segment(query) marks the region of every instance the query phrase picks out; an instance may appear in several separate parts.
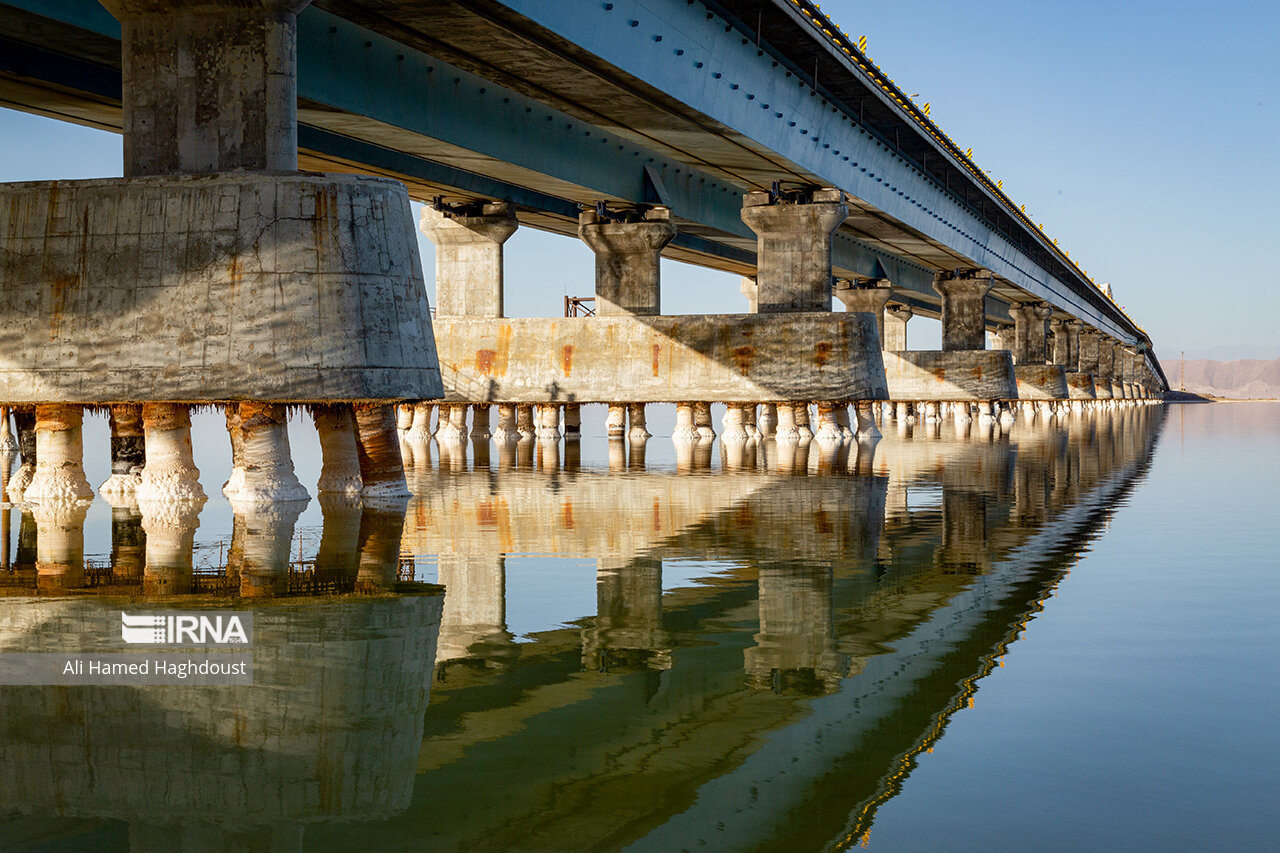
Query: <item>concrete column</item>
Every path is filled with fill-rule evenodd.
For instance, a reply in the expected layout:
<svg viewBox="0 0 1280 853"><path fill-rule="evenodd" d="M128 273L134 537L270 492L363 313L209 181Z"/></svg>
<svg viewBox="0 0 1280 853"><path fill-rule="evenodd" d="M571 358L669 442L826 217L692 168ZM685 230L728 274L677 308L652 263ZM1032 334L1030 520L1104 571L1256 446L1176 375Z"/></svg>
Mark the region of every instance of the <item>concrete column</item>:
<svg viewBox="0 0 1280 853"><path fill-rule="evenodd" d="M320 494L334 494L355 497L363 492L358 443L354 417L349 405L328 405L324 406L313 406L311 410L320 443L322 456L322 468L316 488Z"/></svg>
<svg viewBox="0 0 1280 853"><path fill-rule="evenodd" d="M758 296L758 286L754 278L744 276L740 280L740 291L747 300L748 304L748 309L746 313L759 313Z"/></svg>
<svg viewBox="0 0 1280 853"><path fill-rule="evenodd" d="M989 333L990 341L990 348L994 351L1010 349L1013 345L1014 331L1013 326L998 323L993 325Z"/></svg>
<svg viewBox="0 0 1280 853"><path fill-rule="evenodd" d="M758 430L760 438L767 438L775 434L777 426L779 422L778 415L778 406L773 403L763 403L760 407L760 412L757 421Z"/></svg>
<svg viewBox="0 0 1280 853"><path fill-rule="evenodd" d="M41 404L36 407L35 435L37 448L35 470L30 482L21 493L23 501L46 501L91 499L94 493L87 481L83 468L82 411L79 406L56 404Z"/></svg>
<svg viewBox="0 0 1280 853"><path fill-rule="evenodd" d="M808 402L793 403L793 412L797 430L801 439L810 439L814 436L811 428L810 411Z"/></svg>
<svg viewBox="0 0 1280 853"><path fill-rule="evenodd" d="M878 336L882 349L886 349L885 307L893 292L891 284L885 279L860 279L856 281L841 279L835 282L835 296L845 307L846 312L870 313L875 317Z"/></svg>
<svg viewBox="0 0 1280 853"><path fill-rule="evenodd" d="M641 211L602 216L595 209L583 211L579 218L579 237L595 252L595 275L596 315L660 315L660 252L676 235L676 227L670 220L670 211L664 207L654 207Z"/></svg>
<svg viewBox="0 0 1280 853"><path fill-rule="evenodd" d="M436 405L429 403L420 402L411 405L412 413L410 424L405 435L405 440L414 445L422 445L429 441L433 433L431 419Z"/></svg>
<svg viewBox="0 0 1280 853"><path fill-rule="evenodd" d="M125 176L245 170L291 172L297 169L296 104L296 15L309 0L256 0L252 3L220 0L104 0L103 4L121 23Z"/></svg>
<svg viewBox="0 0 1280 853"><path fill-rule="evenodd" d="M759 313L830 310L832 285L832 233L847 217L848 211L842 192L834 188L783 194L777 197L765 192L753 192L746 195L741 215L743 220L757 235L757 296Z"/></svg>
<svg viewBox="0 0 1280 853"><path fill-rule="evenodd" d="M553 403L539 405L539 420L537 434L538 439L545 441L559 441L562 436L561 429L561 405Z"/></svg>
<svg viewBox="0 0 1280 853"><path fill-rule="evenodd" d="M488 441L491 437L491 406L487 404L475 404L471 405L472 421L470 436L471 440Z"/></svg>
<svg viewBox="0 0 1280 853"><path fill-rule="evenodd" d="M882 434L877 427L875 421L873 408L874 404L867 401L860 401L854 404L857 423L857 436L859 440L879 438Z"/></svg>
<svg viewBox="0 0 1280 853"><path fill-rule="evenodd" d="M564 431L566 440L579 440L581 437L581 414L580 405L575 403L567 403L564 405L563 416Z"/></svg>
<svg viewBox="0 0 1280 853"><path fill-rule="evenodd" d="M140 405L112 405L109 416L110 434L111 474L98 490L102 496L124 497L133 495L140 478L140 474L145 462L145 444Z"/></svg>
<svg viewBox="0 0 1280 853"><path fill-rule="evenodd" d="M535 436L537 431L534 421L533 408L532 404L516 404L516 429L521 438L531 438Z"/></svg>
<svg viewBox="0 0 1280 853"><path fill-rule="evenodd" d="M237 493L242 486L245 474L245 466L243 454L243 443L240 425L239 402L228 402L225 406L224 411L226 426L231 447L232 468L228 479L223 485L221 490L224 495L229 497Z"/></svg>
<svg viewBox="0 0 1280 853"><path fill-rule="evenodd" d="M408 431L412 426L414 417L414 408L413 404L405 403L395 405L396 424L396 428L402 435Z"/></svg>
<svg viewBox="0 0 1280 853"><path fill-rule="evenodd" d="M742 444L751 439L745 427L744 407L735 403L729 403L726 407L722 423L722 443L733 443Z"/></svg>
<svg viewBox="0 0 1280 853"><path fill-rule="evenodd" d="M1079 372L1079 334L1083 324L1077 320L1067 320L1062 327L1062 335L1065 340L1066 358L1065 366L1068 372Z"/></svg>
<svg viewBox="0 0 1280 853"><path fill-rule="evenodd" d="M985 349L985 316L984 299L994 283L993 275L988 269L957 272L939 272L935 274L933 287L942 297L942 350L948 351Z"/></svg>
<svg viewBox="0 0 1280 853"><path fill-rule="evenodd" d="M626 404L620 403L610 403L608 406L608 412L606 422L606 428L607 436L612 438L625 436L626 430L626 422L627 408Z"/></svg>
<svg viewBox="0 0 1280 853"><path fill-rule="evenodd" d="M840 404L829 402L818 402L817 407L817 429L815 433L815 439L822 441L840 441L843 437L837 417L837 409Z"/></svg>
<svg viewBox="0 0 1280 853"><path fill-rule="evenodd" d="M778 403L776 407L777 424L775 432L778 442L798 442L801 437L796 417L797 408L804 404Z"/></svg>
<svg viewBox="0 0 1280 853"><path fill-rule="evenodd" d="M757 420L757 406L752 403L740 404L743 412L743 422L744 428L750 439L756 439L760 436Z"/></svg>
<svg viewBox="0 0 1280 853"><path fill-rule="evenodd" d="M456 443L464 441L467 436L467 404L457 403L445 403L440 405L440 419L437 431L437 440L441 443Z"/></svg>
<svg viewBox="0 0 1280 853"><path fill-rule="evenodd" d="M362 496L366 498L387 499L407 498L409 495L398 438L395 428L392 406L384 404L353 404L357 439L358 459L363 486Z"/></svg>
<svg viewBox="0 0 1280 853"><path fill-rule="evenodd" d="M9 412L9 407L5 406L0 406L0 453L12 453L18 450L18 445L11 431Z"/></svg>
<svg viewBox="0 0 1280 853"><path fill-rule="evenodd" d="M628 437L632 442L644 443L651 435L647 428L645 404L641 403L630 403L627 408L629 424Z"/></svg>
<svg viewBox="0 0 1280 853"><path fill-rule="evenodd" d="M711 406L709 402L700 401L694 403L694 424L699 440L713 441L716 436L712 423Z"/></svg>
<svg viewBox="0 0 1280 853"><path fill-rule="evenodd" d="M1099 357L1099 348L1101 332L1091 327L1081 326L1078 333L1078 344L1079 348L1078 367L1080 372L1096 375Z"/></svg>
<svg viewBox="0 0 1280 853"><path fill-rule="evenodd" d="M883 320L884 324L883 349L890 351L903 351L907 349L907 324L913 314L911 307L903 305L889 305L886 309Z"/></svg>
<svg viewBox="0 0 1280 853"><path fill-rule="evenodd" d="M677 402L676 421L672 436L673 440L692 441L698 438L694 417L694 404L690 402Z"/></svg>
<svg viewBox="0 0 1280 853"><path fill-rule="evenodd" d="M1072 357L1071 344L1067 327L1070 321L1064 318L1052 318L1049 323L1052 337L1052 350L1050 354L1050 363L1062 366L1069 371L1075 371L1075 363Z"/></svg>
<svg viewBox="0 0 1280 853"><path fill-rule="evenodd" d="M7 482L6 488L12 501L20 501L35 472L37 459L37 444L35 434L36 416L34 410L14 411L14 422L17 433L21 463L18 469Z"/></svg>
<svg viewBox="0 0 1280 853"><path fill-rule="evenodd" d="M199 472L194 463L192 447L189 408L183 404L163 403L148 403L143 405L143 420L146 460L136 492L139 501L176 501L205 499L206 495L199 482Z"/></svg>
<svg viewBox="0 0 1280 853"><path fill-rule="evenodd" d="M1009 311L1015 322L1014 330L1013 351L1015 363L1019 365L1038 364L1045 364L1048 356L1046 345L1048 329L1048 320L1052 313L1051 307L1044 302L1018 304L1010 306Z"/></svg>
<svg viewBox="0 0 1280 853"><path fill-rule="evenodd" d="M1100 399L1111 399L1118 395L1114 393L1112 377L1114 372L1114 341L1109 336L1101 335L1098 345L1098 360L1095 372L1095 392Z"/></svg>
<svg viewBox="0 0 1280 853"><path fill-rule="evenodd" d="M518 441L520 435L517 428L517 405L508 403L497 405L498 414L497 419L497 426L493 434L493 439L498 442L507 443Z"/></svg>
<svg viewBox="0 0 1280 853"><path fill-rule="evenodd" d="M472 205L473 209L460 212L424 207L419 224L422 231L436 246L436 306L438 316L504 317L503 288L503 244L518 228L514 206L504 202Z"/></svg>
<svg viewBox="0 0 1280 853"><path fill-rule="evenodd" d="M264 502L308 500L310 495L298 480L294 472L287 432L287 411L284 405L246 401L239 404L239 429L243 451L244 476L236 497L243 502Z"/></svg>

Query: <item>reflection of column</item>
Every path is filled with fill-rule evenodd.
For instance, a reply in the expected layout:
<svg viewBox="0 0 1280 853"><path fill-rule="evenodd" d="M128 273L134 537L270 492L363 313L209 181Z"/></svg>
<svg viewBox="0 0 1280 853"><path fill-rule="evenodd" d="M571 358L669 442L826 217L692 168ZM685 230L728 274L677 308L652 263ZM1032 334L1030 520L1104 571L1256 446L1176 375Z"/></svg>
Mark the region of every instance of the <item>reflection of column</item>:
<svg viewBox="0 0 1280 853"><path fill-rule="evenodd" d="M661 670L671 667L670 640L662 625L662 560L640 558L617 567L607 566L602 560L597 571L597 615L593 625L583 631L583 668L601 671L645 668Z"/></svg>
<svg viewBox="0 0 1280 853"><path fill-rule="evenodd" d="M87 480L83 468L82 411L79 406L55 404L41 404L36 407L35 433L37 448L35 473L21 496L28 501L51 500L59 501L92 498L94 493Z"/></svg>
<svg viewBox="0 0 1280 853"><path fill-rule="evenodd" d="M398 577L399 560L406 512L408 504L407 500L387 500L365 505L361 516L360 527L360 553L356 592L374 593L393 589Z"/></svg>
<svg viewBox="0 0 1280 853"><path fill-rule="evenodd" d="M363 505L359 497L333 493L321 493L318 497L323 519L321 537L315 560L316 581L320 588L331 588L344 592L354 589L359 565L360 527Z"/></svg>
<svg viewBox="0 0 1280 853"><path fill-rule="evenodd" d="M986 499L983 493L950 487L943 484L943 534L941 547L936 551L935 562L944 570L960 574L977 574L990 568L986 529Z"/></svg>
<svg viewBox="0 0 1280 853"><path fill-rule="evenodd" d="M148 403L143 405L143 422L146 446L146 461L136 492L139 502L146 500L196 500L205 498L205 493L199 482L199 472L193 461L189 410L186 405L163 403Z"/></svg>
<svg viewBox="0 0 1280 853"><path fill-rule="evenodd" d="M498 648L507 646L512 640L505 624L505 558L500 555L479 555L450 553L438 555L438 582L446 588L436 663L473 656L488 658Z"/></svg>
<svg viewBox="0 0 1280 853"><path fill-rule="evenodd" d="M111 563L113 578L142 582L146 560L146 535L142 523L142 516L139 508L135 503L112 504Z"/></svg>
<svg viewBox="0 0 1280 853"><path fill-rule="evenodd" d="M141 525L145 533L145 548L146 558L143 576L143 592L148 595L179 595L191 592L193 580L193 557L194 539L199 523L199 514L205 503L204 497L194 500L143 500L139 502Z"/></svg>
<svg viewBox="0 0 1280 853"><path fill-rule="evenodd" d="M310 501L295 501L275 503L248 502L242 503L232 498L232 510L242 521L243 536L240 549L240 596L247 598L275 597L287 592L292 543L296 521ZM394 437L394 420L391 425Z"/></svg>
<svg viewBox="0 0 1280 853"><path fill-rule="evenodd" d="M745 651L745 668L753 686L778 692L788 688L809 694L833 692L848 666L847 657L837 652L834 634L831 570L829 566L764 564L759 567L759 632L755 636L756 646Z"/></svg>
<svg viewBox="0 0 1280 853"><path fill-rule="evenodd" d="M89 505L85 501L73 500L50 500L34 504L31 511L36 525L36 553L35 564L38 588L42 591L52 591L81 588L84 584L84 523Z"/></svg>

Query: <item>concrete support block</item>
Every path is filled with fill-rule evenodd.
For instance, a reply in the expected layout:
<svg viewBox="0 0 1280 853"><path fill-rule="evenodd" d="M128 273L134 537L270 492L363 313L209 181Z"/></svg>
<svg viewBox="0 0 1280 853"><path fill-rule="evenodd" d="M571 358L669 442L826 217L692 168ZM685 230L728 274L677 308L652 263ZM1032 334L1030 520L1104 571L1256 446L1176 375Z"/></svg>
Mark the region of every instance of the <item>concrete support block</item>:
<svg viewBox="0 0 1280 853"><path fill-rule="evenodd" d="M167 403L148 403L143 406L143 420L146 460L136 492L138 501L179 501L202 500L207 497L199 482L199 472L194 463L192 447L189 409L186 405Z"/></svg>
<svg viewBox="0 0 1280 853"><path fill-rule="evenodd" d="M514 206L504 202L484 204L472 215L437 210L429 206L423 208L419 223L420 229L436 246L436 314L495 318L504 316L503 290L504 286L503 245L517 230L518 224Z"/></svg>
<svg viewBox="0 0 1280 853"><path fill-rule="evenodd" d="M322 496L328 494L358 497L363 491L357 436L354 417L350 407L345 405L312 406L312 413L320 444L322 457L322 466L316 489Z"/></svg>
<svg viewBox="0 0 1280 853"><path fill-rule="evenodd" d="M34 476L21 494L24 501L50 502L92 499L94 492L87 480L83 469L82 410L77 406L46 404L36 407L35 435L37 447Z"/></svg>
<svg viewBox="0 0 1280 853"><path fill-rule="evenodd" d="M883 354L891 399L900 400L960 401L1013 399L1017 397L1017 386L1012 357L1008 351L919 351L887 352Z"/></svg>
<svg viewBox="0 0 1280 853"><path fill-rule="evenodd" d="M0 331L0 352L23 353L23 359L0 364L0 399L16 402L215 402L248 398L274 402L425 399L441 396L425 292L405 187L385 179L335 175L228 174L14 184L0 186L0 304L6 323Z"/></svg>
<svg viewBox="0 0 1280 853"><path fill-rule="evenodd" d="M437 318L436 343L444 369L447 399L456 401L615 403L697 400L716 402L754 400L778 402L799 399L886 399L882 360L871 316L825 312L787 315L735 315L482 320L470 318Z"/></svg>
<svg viewBox="0 0 1280 853"><path fill-rule="evenodd" d="M239 429L243 450L244 476L235 496L242 503L308 500L310 495L295 476L287 432L287 413L284 405L245 401L239 404Z"/></svg>
<svg viewBox="0 0 1280 853"><path fill-rule="evenodd" d="M367 500L397 500L409 497L398 436L396 432L392 406L383 404L357 404L353 407L357 438L358 458L363 487L362 496Z"/></svg>
<svg viewBox="0 0 1280 853"><path fill-rule="evenodd" d="M664 207L654 207L626 220L602 218L595 210L582 211L579 218L579 237L595 252L595 277L596 311L598 316L637 315L647 316L660 314L660 252L676 235L676 227L670 220L670 211Z"/></svg>
<svg viewBox="0 0 1280 853"><path fill-rule="evenodd" d="M844 279L836 280L834 295L845 307L846 312L870 313L875 318L878 337L882 349L889 348L884 345L885 339L885 307L893 292L891 284L886 280L867 279L854 282Z"/></svg>
<svg viewBox="0 0 1280 853"><path fill-rule="evenodd" d="M913 314L911 307L903 305L888 305L884 317L884 335L882 340L883 350L901 351L907 349L907 324Z"/></svg>
<svg viewBox="0 0 1280 853"><path fill-rule="evenodd" d="M110 435L111 475L97 490L106 499L130 500L135 492L145 460L145 441L142 423L141 407L134 405L117 405L111 407L109 419Z"/></svg>
<svg viewBox="0 0 1280 853"><path fill-rule="evenodd" d="M1095 399L1095 393L1093 379L1090 374L1077 371L1068 371L1066 375L1068 390L1068 398L1073 401L1088 400Z"/></svg>
<svg viewBox="0 0 1280 853"><path fill-rule="evenodd" d="M832 233L849 215L843 193L834 189L824 189L794 200L774 198L770 193L756 192L746 194L741 218L757 235L757 299L759 313L825 311L830 309L832 285Z"/></svg>
<svg viewBox="0 0 1280 853"><path fill-rule="evenodd" d="M976 270L960 273L936 272L933 287L942 297L942 351L973 351L985 349L985 298L994 283L994 275L989 270Z"/></svg>
<svg viewBox="0 0 1280 853"><path fill-rule="evenodd" d="M1068 395L1066 373L1063 367L1056 365L1029 363L1019 363L1014 367L1017 386L1017 398L1024 400L1066 399Z"/></svg>

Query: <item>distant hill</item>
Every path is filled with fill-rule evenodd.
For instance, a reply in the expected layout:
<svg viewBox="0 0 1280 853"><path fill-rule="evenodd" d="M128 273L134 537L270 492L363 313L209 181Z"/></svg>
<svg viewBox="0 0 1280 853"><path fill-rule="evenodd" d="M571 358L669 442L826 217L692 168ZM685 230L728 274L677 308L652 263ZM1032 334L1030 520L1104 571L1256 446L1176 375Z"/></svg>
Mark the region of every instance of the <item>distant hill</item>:
<svg viewBox="0 0 1280 853"><path fill-rule="evenodd" d="M1280 359L1270 360L1243 359L1230 361L1200 360L1163 360L1163 366L1171 389L1178 390L1180 379L1187 392L1237 399L1280 398Z"/></svg>

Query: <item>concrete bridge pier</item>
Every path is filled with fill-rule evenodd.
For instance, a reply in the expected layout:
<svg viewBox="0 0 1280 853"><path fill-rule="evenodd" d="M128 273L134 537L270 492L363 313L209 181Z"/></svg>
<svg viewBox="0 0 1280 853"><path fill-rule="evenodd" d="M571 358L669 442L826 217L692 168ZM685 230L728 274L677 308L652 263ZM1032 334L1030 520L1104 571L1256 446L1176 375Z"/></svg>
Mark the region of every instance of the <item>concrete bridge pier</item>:
<svg viewBox="0 0 1280 853"><path fill-rule="evenodd" d="M500 445L513 444L519 440L520 434L517 428L517 407L513 404L500 402L497 406L497 424L492 436L493 440Z"/></svg>
<svg viewBox="0 0 1280 853"><path fill-rule="evenodd" d="M0 406L0 453L10 454L18 450L18 445L11 430L10 421L10 410L8 406Z"/></svg>
<svg viewBox="0 0 1280 853"><path fill-rule="evenodd" d="M561 405L556 403L543 403L538 406L538 426L536 436L540 442L558 442L562 438L561 425Z"/></svg>
<svg viewBox="0 0 1280 853"><path fill-rule="evenodd" d="M142 422L141 406L128 404L111 406L109 417L110 439L111 473L108 479L99 486L98 493L104 497L132 498L140 479L140 473L145 464L145 440Z"/></svg>
<svg viewBox="0 0 1280 853"><path fill-rule="evenodd" d="M758 440L760 436L757 420L757 405L753 403L743 403L741 406L743 414L743 423L744 429L748 435L750 440Z"/></svg>
<svg viewBox="0 0 1280 853"><path fill-rule="evenodd" d="M652 316L661 314L660 251L675 237L676 229L665 206L621 211L585 210L579 216L579 236L595 253L595 291L597 316L639 315Z"/></svg>
<svg viewBox="0 0 1280 853"><path fill-rule="evenodd" d="M566 441L578 441L581 437L581 408L579 404L575 403L566 403L563 407L563 418L564 436Z"/></svg>
<svg viewBox="0 0 1280 853"><path fill-rule="evenodd" d="M518 223L514 207L506 202L495 202L451 208L428 206L422 209L419 228L436 246L436 316L443 318L458 316L499 318L504 316L504 271L503 244L517 231Z"/></svg>
<svg viewBox="0 0 1280 853"><path fill-rule="evenodd" d="M703 401L693 403L694 424L697 437L700 441L713 441L716 436L713 426L710 403Z"/></svg>
<svg viewBox="0 0 1280 853"><path fill-rule="evenodd" d="M1079 372L1089 376L1089 383L1093 393L1085 405L1086 410L1095 408L1095 400L1109 398L1109 386L1105 389L1101 388L1096 380L1100 356L1100 345L1102 333L1094 328L1082 325L1079 334L1079 351L1078 366Z"/></svg>
<svg viewBox="0 0 1280 853"><path fill-rule="evenodd" d="M643 445L652 434L647 430L645 403L630 403L627 407L627 415L629 423L628 437L630 441Z"/></svg>
<svg viewBox="0 0 1280 853"><path fill-rule="evenodd" d="M472 404L471 409L471 426L470 437L473 442L481 441L486 442L492 438L491 428L492 408L489 404Z"/></svg>
<svg viewBox="0 0 1280 853"><path fill-rule="evenodd" d="M37 448L35 470L30 482L22 492L22 499L28 501L58 501L92 499L94 493L87 481L83 467L83 452L82 431L83 411L79 405L39 404L36 408L35 435Z"/></svg>
<svg viewBox="0 0 1280 853"><path fill-rule="evenodd" d="M828 402L818 402L817 407L817 429L814 434L815 440L826 442L841 442L844 438L837 419L836 404Z"/></svg>
<svg viewBox="0 0 1280 853"><path fill-rule="evenodd" d="M362 493L364 484L361 476L360 457L354 417L350 405L312 405L311 410L321 449L322 466L316 490L321 494L331 494L357 497Z"/></svg>
<svg viewBox="0 0 1280 853"><path fill-rule="evenodd" d="M758 313L820 311L829 311L831 306L832 233L847 218L848 212L843 193L833 188L775 195L767 192L752 192L745 195L741 218L758 236L757 254L756 299Z"/></svg>
<svg viewBox="0 0 1280 853"><path fill-rule="evenodd" d="M677 402L676 407L676 419L672 435L672 440L688 442L698 440L698 435L695 423L694 404L689 402Z"/></svg>
<svg viewBox="0 0 1280 853"><path fill-rule="evenodd" d="M800 441L801 435L797 421L797 414L801 404L783 403L778 403L775 408L777 419L777 424L774 434L777 442L795 443Z"/></svg>
<svg viewBox="0 0 1280 853"><path fill-rule="evenodd" d="M609 438L624 438L626 434L627 412L627 404L617 403L609 403L606 421L606 433Z"/></svg>
<svg viewBox="0 0 1280 853"><path fill-rule="evenodd" d="M534 408L532 404L522 403L516 405L516 431L522 439L536 437L537 429L534 416Z"/></svg>
<svg viewBox="0 0 1280 853"><path fill-rule="evenodd" d="M761 404L757 424L759 437L763 439L775 436L779 422L778 414L779 408L777 404L767 402Z"/></svg>
<svg viewBox="0 0 1280 853"><path fill-rule="evenodd" d="M808 401L793 403L793 412L798 434L801 441L806 441L812 439L814 435L811 425L811 419L810 405Z"/></svg>
<svg viewBox="0 0 1280 853"><path fill-rule="evenodd" d="M1045 302L1013 304L1008 311L1014 320L1013 351L1018 400L1029 400L1066 399L1068 393L1064 367L1050 361L1048 324L1053 309Z"/></svg>
<svg viewBox="0 0 1280 853"><path fill-rule="evenodd" d="M722 420L722 444L730 444L745 445L751 438L746 428L746 417L745 412L746 406L736 403L727 403Z"/></svg>
<svg viewBox="0 0 1280 853"><path fill-rule="evenodd" d="M883 319L884 333L882 349L888 351L903 351L907 349L907 323L913 315L912 307L906 305L890 304L886 308Z"/></svg>
<svg viewBox="0 0 1280 853"><path fill-rule="evenodd" d="M875 318L878 340L882 349L886 349L886 306L894 290L887 279L860 279L852 281L844 279L838 279L835 286L834 295L845 307L846 312L870 313ZM903 321L903 334L905 338L905 321Z"/></svg>
<svg viewBox="0 0 1280 853"><path fill-rule="evenodd" d="M239 419L237 427L244 465L241 483L235 495L241 502L263 502L300 500L309 498L308 492L297 479L294 471L287 431L287 411L284 405L247 401L239 404Z"/></svg>
<svg viewBox="0 0 1280 853"><path fill-rule="evenodd" d="M447 443L452 444L464 441L467 436L467 405L462 403L445 403L440 405L440 419L436 434L437 441L443 444Z"/></svg>

